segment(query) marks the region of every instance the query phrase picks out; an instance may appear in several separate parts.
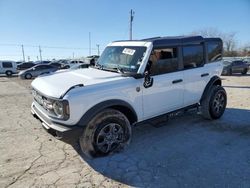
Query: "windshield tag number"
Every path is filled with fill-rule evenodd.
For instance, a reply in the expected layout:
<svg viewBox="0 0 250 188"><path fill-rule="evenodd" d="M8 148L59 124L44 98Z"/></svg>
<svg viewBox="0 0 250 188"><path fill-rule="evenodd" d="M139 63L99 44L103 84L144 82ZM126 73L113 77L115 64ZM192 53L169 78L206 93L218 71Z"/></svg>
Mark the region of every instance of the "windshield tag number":
<svg viewBox="0 0 250 188"><path fill-rule="evenodd" d="M134 49L124 48L124 50L122 52L123 54L132 55L130 56L134 55L135 51Z"/></svg>

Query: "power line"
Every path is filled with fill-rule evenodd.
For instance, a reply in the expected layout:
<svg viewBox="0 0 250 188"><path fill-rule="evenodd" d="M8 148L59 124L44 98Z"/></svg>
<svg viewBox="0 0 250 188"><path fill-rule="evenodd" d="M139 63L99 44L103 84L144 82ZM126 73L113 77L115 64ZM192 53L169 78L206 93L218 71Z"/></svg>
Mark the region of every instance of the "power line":
<svg viewBox="0 0 250 188"><path fill-rule="evenodd" d="M62 49L66 49L73 50L71 49L78 50L87 50L91 49L92 50L96 50L96 48L84 47L71 47L55 46L39 45L35 45L21 44L26 47L39 48L39 46L43 48L49 48ZM0 44L0 46L15 46L17 47L21 45L19 44Z"/></svg>

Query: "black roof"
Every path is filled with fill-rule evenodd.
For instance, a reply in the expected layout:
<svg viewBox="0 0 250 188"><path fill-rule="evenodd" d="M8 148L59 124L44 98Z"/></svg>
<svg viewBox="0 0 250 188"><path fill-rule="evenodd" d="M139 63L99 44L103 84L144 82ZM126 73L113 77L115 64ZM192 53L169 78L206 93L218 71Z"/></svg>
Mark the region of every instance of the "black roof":
<svg viewBox="0 0 250 188"><path fill-rule="evenodd" d="M152 42L155 47L159 46L164 46L169 45L167 46L176 45L184 45L195 44L199 44L203 42L210 41L220 41L222 42L220 38L204 38L201 36L178 36L176 37L158 37L154 38L144 39L141 41L147 41Z"/></svg>
<svg viewBox="0 0 250 188"><path fill-rule="evenodd" d="M170 46L177 45L186 45L195 44L199 44L203 42L212 41L217 41L221 42L223 41L219 38L204 38L201 36L177 36L173 37L159 37L149 38L140 40L136 40L139 41L152 42L155 48L156 47Z"/></svg>

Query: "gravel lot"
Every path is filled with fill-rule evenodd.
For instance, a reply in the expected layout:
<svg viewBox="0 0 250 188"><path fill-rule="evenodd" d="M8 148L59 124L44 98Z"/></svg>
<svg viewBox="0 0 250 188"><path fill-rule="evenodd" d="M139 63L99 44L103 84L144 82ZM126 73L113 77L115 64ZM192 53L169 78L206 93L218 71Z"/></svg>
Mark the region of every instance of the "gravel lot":
<svg viewBox="0 0 250 188"><path fill-rule="evenodd" d="M188 112L172 119L163 126L158 127L150 125L144 125L134 128L133 136L131 145L121 153L107 157L90 160L81 155L77 144L70 144L57 140L42 128L40 122L32 117L30 113L30 107L32 100L30 92L30 81L11 78L0 77L0 187L108 187L125 187L129 186L142 187L225 187L250 187L250 181L250 74L242 76L223 77L223 84L228 94L228 105L224 115L220 120L212 121L205 121L193 111Z"/></svg>

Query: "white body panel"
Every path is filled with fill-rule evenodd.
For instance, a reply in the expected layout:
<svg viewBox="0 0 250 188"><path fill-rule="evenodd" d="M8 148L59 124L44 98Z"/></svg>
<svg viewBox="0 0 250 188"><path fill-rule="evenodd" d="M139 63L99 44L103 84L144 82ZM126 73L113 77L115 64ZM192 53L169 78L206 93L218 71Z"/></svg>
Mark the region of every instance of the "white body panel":
<svg viewBox="0 0 250 188"><path fill-rule="evenodd" d="M144 118L146 119L151 118L155 116L160 115L165 113L182 107L183 105L183 82L181 82L173 84L172 82L175 80L182 79L183 81L183 71L178 71L180 72L176 72L154 76L153 75L154 81L154 83L152 87L148 88L144 88L143 93L143 100Z"/></svg>
<svg viewBox="0 0 250 188"><path fill-rule="evenodd" d="M199 103L200 100L204 90L211 77L217 75L218 77L221 73L223 67L222 66L220 62L216 63L214 63L206 64L202 67L185 70L183 71L184 89L184 99L183 106L188 106L197 103ZM206 76L201 77L204 74L209 74Z"/></svg>

